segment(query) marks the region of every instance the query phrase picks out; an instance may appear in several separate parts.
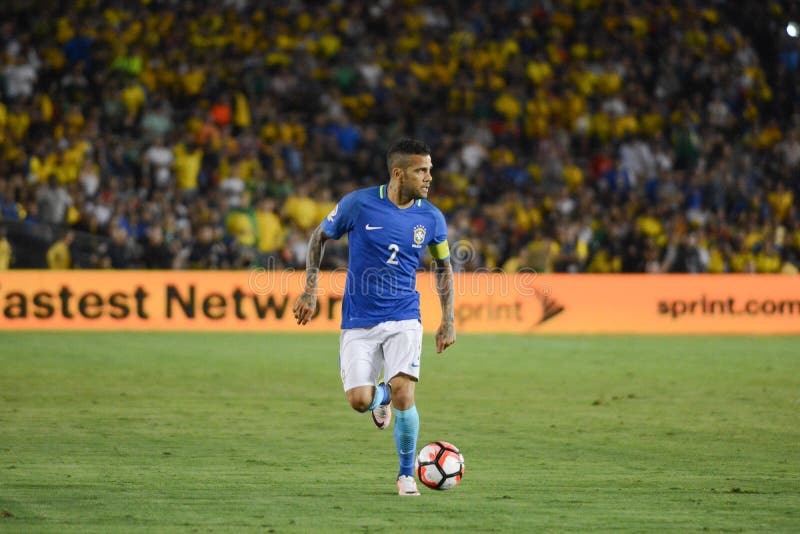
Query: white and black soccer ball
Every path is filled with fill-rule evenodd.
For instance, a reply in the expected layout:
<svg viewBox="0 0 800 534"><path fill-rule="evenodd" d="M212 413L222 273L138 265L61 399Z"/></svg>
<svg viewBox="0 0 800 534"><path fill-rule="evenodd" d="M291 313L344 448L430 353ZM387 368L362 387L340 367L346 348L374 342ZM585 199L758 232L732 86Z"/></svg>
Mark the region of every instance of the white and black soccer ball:
<svg viewBox="0 0 800 534"><path fill-rule="evenodd" d="M443 441L436 441L426 445L418 452L415 468L417 476L421 483L432 489L439 490L448 490L460 483L464 473L464 459L459 449L450 443Z"/></svg>

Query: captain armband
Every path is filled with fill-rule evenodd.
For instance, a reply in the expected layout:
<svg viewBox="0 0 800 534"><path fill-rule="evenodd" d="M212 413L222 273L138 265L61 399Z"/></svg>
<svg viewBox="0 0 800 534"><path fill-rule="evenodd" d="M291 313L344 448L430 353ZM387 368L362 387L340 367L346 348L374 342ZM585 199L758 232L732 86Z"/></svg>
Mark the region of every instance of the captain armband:
<svg viewBox="0 0 800 534"><path fill-rule="evenodd" d="M436 244L430 244L428 247L433 258L437 260L442 260L446 259L450 256L450 252L449 247L447 240L446 240Z"/></svg>

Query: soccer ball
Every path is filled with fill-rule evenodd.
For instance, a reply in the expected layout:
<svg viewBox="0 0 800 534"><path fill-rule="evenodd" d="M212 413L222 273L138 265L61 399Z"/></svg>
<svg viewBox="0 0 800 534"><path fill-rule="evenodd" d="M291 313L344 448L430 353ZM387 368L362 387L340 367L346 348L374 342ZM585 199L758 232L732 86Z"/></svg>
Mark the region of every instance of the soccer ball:
<svg viewBox="0 0 800 534"><path fill-rule="evenodd" d="M447 490L456 486L462 479L464 472L464 459L458 448L446 441L437 441L425 445L417 455L416 464L416 472L419 479L425 486L437 490Z"/></svg>

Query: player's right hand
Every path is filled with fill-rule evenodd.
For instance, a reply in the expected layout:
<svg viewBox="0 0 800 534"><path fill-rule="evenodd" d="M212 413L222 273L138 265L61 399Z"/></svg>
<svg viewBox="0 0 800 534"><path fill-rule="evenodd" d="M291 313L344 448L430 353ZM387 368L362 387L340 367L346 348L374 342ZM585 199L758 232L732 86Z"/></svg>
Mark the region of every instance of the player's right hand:
<svg viewBox="0 0 800 534"><path fill-rule="evenodd" d="M304 292L297 300L293 308L294 317L296 318L298 325L305 325L313 317L317 304L317 298L315 294L308 293Z"/></svg>

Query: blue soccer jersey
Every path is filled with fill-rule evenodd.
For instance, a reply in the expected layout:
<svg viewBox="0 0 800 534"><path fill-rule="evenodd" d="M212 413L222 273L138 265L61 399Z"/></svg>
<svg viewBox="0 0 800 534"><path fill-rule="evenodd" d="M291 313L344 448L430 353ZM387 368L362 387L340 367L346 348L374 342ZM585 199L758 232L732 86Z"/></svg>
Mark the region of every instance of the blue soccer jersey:
<svg viewBox="0 0 800 534"><path fill-rule="evenodd" d="M441 212L427 200L419 199L406 209L399 208L388 197L385 185L355 191L343 197L332 212L323 221L321 226L327 236L336 240L347 232L349 243L349 258L345 292L343 299L341 328L345 329L370 327L385 321L420 319L419 294L416 290L416 270L425 247L429 246L433 257L445 260L449 255L446 223Z"/></svg>

